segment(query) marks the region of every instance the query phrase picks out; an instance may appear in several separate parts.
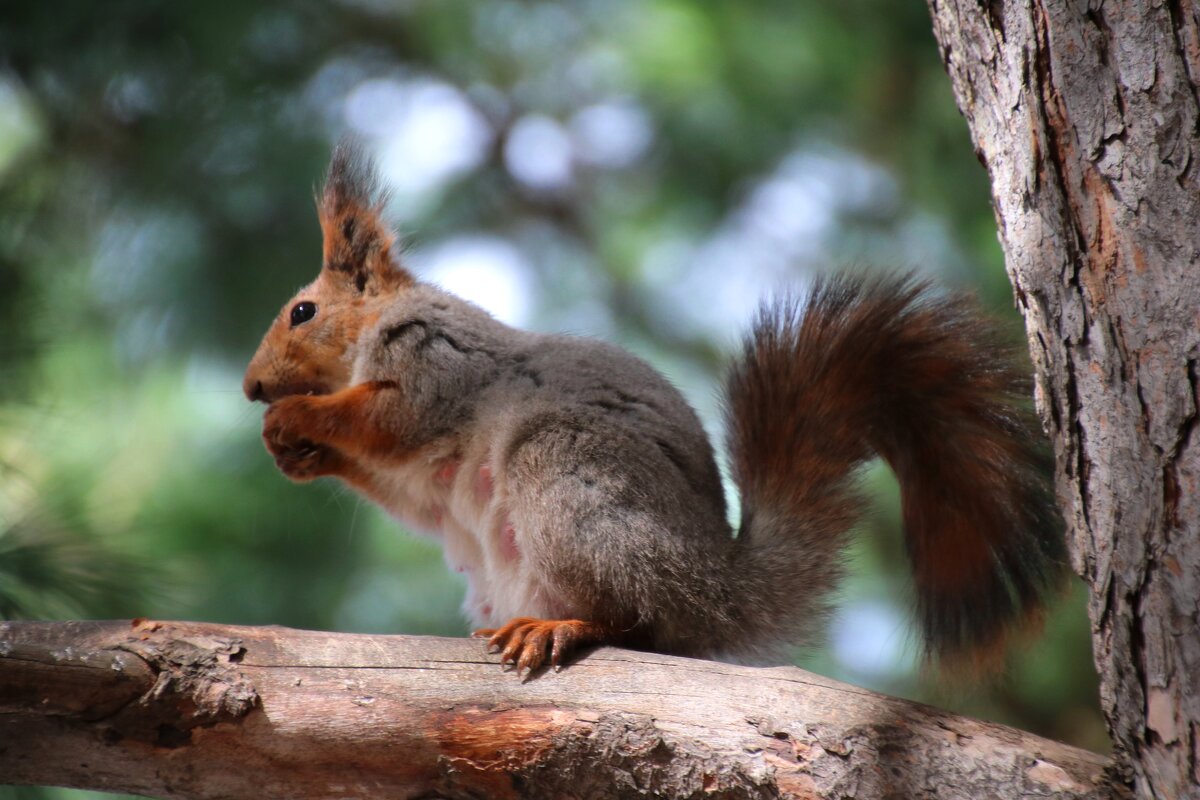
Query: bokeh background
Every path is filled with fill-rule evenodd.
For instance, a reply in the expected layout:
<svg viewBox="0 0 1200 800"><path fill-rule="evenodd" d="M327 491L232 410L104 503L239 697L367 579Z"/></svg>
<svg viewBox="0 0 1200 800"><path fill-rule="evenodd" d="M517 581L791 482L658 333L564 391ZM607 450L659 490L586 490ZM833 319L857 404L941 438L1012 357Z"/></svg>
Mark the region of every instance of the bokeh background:
<svg viewBox="0 0 1200 800"><path fill-rule="evenodd" d="M377 157L412 268L519 326L603 337L647 357L683 389L720 438L717 390L723 365L762 295L807 282L817 269L914 268L951 287L973 290L1022 337L997 244L987 182L953 102L922 0L870 0L704 3L681 0L343 0L339 2L8 2L0 14L0 616L18 618L150 616L372 632L462 635L461 583L442 566L439 553L336 484L291 485L275 472L257 437L261 413L240 395L240 372L277 308L320 266L313 198L333 142L348 131L362 138ZM913 644L895 486L884 467L864 475L875 499L826 646L795 653L797 663L840 679L1005 722L1094 749L1106 749L1080 587L1075 586L1048 621L1048 634L1014 656L1008 676L992 685L949 685L921 673ZM0 796L82 797L84 792L9 789Z"/></svg>

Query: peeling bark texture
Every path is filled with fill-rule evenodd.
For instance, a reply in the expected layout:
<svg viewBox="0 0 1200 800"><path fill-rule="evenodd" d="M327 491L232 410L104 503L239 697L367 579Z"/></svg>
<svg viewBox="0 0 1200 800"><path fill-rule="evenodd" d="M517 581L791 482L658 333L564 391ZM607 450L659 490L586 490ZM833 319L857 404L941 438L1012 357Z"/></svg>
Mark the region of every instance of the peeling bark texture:
<svg viewBox="0 0 1200 800"><path fill-rule="evenodd" d="M603 648L557 673L543 673L524 683L501 669L478 641L143 621L125 622L0 623L0 779L7 783L60 785L177 798L423 797L452 798L867 798L1104 797L1106 758L999 725L972 720L830 681L794 668L759 669Z"/></svg>
<svg viewBox="0 0 1200 800"><path fill-rule="evenodd" d="M1038 408L1055 444L1059 500L1066 519L1074 567L1091 587L1090 612L1102 702L1122 772L1140 797L1200 798L1200 437L1197 433L1197 361L1200 345L1200 7L1198 1L1106 2L1095 0L928 0L942 55L980 158L990 173L1002 247L1027 329L1037 374Z"/></svg>

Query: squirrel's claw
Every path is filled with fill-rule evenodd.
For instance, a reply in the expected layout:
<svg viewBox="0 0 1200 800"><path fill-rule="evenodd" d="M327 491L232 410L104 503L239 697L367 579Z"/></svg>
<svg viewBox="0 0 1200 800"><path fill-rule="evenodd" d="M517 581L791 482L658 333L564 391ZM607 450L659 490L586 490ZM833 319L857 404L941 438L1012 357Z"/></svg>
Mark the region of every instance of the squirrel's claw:
<svg viewBox="0 0 1200 800"><path fill-rule="evenodd" d="M549 654L549 664L557 673L571 652L584 645L614 641L613 631L605 625L581 620L546 620L522 617L513 619L498 629L481 629L473 632L473 636L487 639L488 652L500 652L501 665L515 667L517 674L526 673L525 679L544 666Z"/></svg>

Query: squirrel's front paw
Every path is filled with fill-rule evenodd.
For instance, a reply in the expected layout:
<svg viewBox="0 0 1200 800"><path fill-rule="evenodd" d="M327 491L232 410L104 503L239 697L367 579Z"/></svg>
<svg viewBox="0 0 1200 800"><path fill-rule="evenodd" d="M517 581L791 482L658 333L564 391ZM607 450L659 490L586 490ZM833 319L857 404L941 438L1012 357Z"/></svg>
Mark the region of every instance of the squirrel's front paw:
<svg viewBox="0 0 1200 800"><path fill-rule="evenodd" d="M336 453L331 448L302 441L294 448L274 454L277 468L290 479L297 482L307 482L323 475L332 474L335 470L330 466L337 458Z"/></svg>
<svg viewBox="0 0 1200 800"><path fill-rule="evenodd" d="M262 437L267 449L274 458L277 466L288 478L300 482L311 480L321 475L329 474L331 464L337 457L336 451L314 440L309 420L310 410L307 396L290 396L270 404L264 417Z"/></svg>

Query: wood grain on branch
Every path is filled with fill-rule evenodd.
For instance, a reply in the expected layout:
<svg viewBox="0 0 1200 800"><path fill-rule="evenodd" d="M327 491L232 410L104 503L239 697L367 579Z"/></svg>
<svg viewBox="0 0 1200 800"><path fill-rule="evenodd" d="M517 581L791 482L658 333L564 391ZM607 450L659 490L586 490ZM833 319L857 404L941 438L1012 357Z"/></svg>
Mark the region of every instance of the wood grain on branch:
<svg viewBox="0 0 1200 800"><path fill-rule="evenodd" d="M472 640L320 633L285 629L137 621L117 622L0 623L0 780L15 784L50 784L180 798L421 797L904 797L975 798L998 796L1100 797L1105 758L999 725L968 719L831 681L794 668L753 668L603 648L563 670L521 682Z"/></svg>

